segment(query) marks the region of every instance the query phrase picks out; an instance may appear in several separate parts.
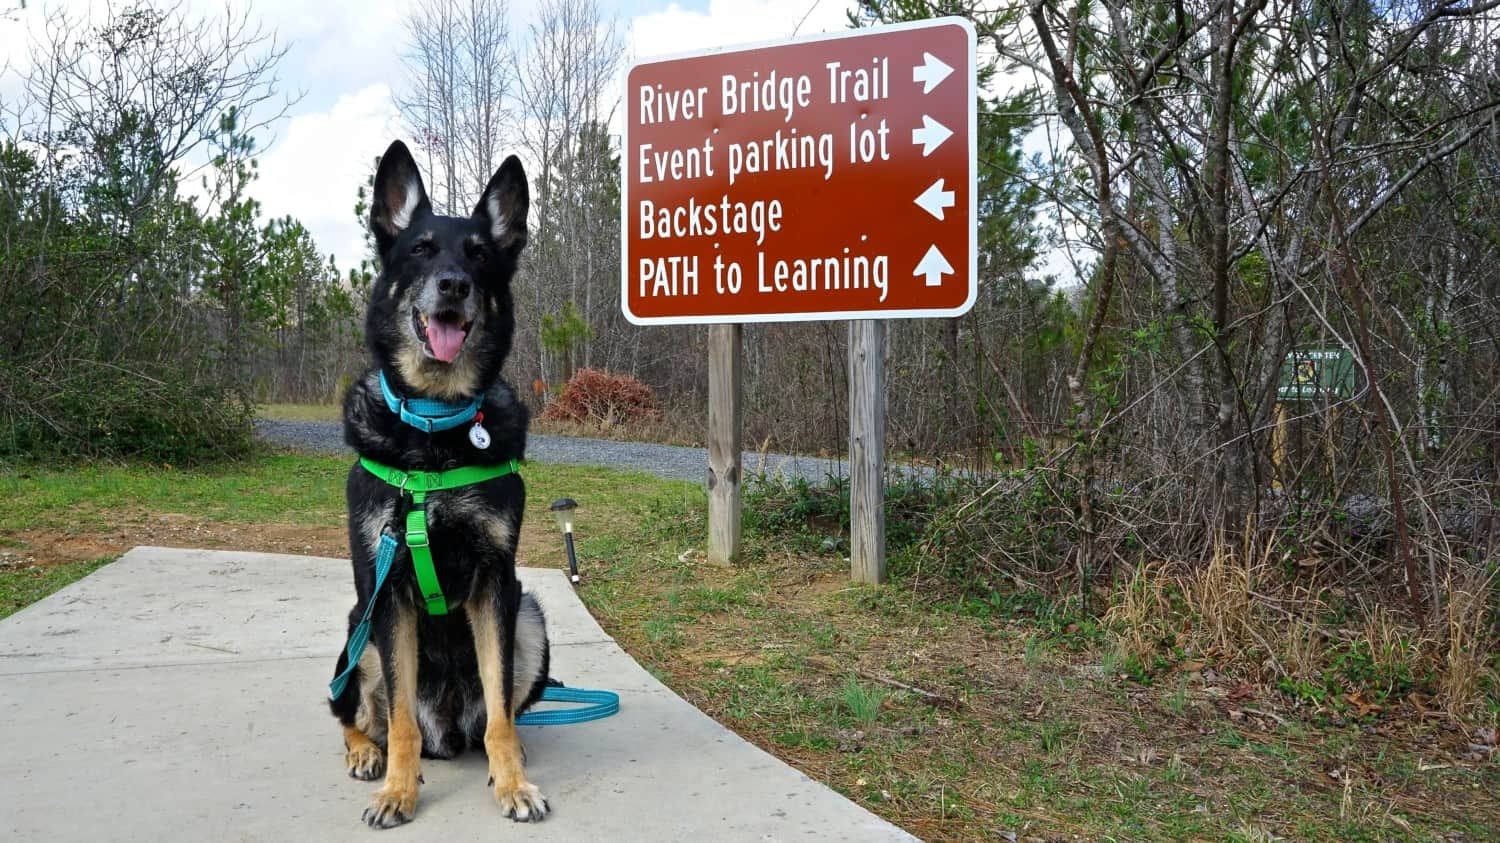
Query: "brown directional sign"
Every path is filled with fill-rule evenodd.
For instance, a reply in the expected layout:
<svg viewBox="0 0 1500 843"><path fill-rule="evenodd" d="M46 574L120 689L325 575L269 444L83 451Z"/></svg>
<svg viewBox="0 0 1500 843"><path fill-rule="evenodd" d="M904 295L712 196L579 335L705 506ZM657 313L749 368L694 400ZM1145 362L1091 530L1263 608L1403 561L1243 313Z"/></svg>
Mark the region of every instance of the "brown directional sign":
<svg viewBox="0 0 1500 843"><path fill-rule="evenodd" d="M977 291L975 33L967 20L949 18L767 45L640 62L629 70L626 87L627 120L622 153L622 304L626 317L638 324L658 324L954 316L971 308Z"/></svg>

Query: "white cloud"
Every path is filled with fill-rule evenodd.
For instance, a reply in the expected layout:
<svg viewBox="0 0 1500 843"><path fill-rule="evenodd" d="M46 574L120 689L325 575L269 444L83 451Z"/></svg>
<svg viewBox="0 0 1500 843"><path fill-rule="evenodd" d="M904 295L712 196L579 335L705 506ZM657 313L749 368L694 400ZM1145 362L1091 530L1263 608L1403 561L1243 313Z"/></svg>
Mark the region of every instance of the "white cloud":
<svg viewBox="0 0 1500 843"><path fill-rule="evenodd" d="M253 7L289 48L280 71L289 89L303 92L309 105L326 109L335 98L380 82L395 90L404 73L400 56L405 40L401 21L405 4L340 0L319 3L316 14L308 14L305 0L262 0Z"/></svg>
<svg viewBox="0 0 1500 843"><path fill-rule="evenodd" d="M692 51L830 32L847 28L847 12L854 4L834 0L710 0L707 12L693 11L672 3L664 10L635 17L632 22L627 46L634 60Z"/></svg>
<svg viewBox="0 0 1500 843"><path fill-rule="evenodd" d="M334 253L341 270L357 265L364 252L361 227L353 213L357 190L371 174L374 160L396 135L398 121L389 86L379 82L337 100L329 111L296 115L281 126L276 144L260 156L260 177L251 192L261 201L267 219L290 215L300 220L312 233L322 251Z"/></svg>

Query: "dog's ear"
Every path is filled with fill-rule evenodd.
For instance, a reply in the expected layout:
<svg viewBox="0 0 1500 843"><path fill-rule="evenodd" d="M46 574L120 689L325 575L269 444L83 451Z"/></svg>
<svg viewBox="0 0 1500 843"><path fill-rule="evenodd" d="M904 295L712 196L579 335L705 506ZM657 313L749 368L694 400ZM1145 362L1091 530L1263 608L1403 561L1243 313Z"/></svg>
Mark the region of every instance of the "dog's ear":
<svg viewBox="0 0 1500 843"><path fill-rule="evenodd" d="M513 155L507 158L493 176L477 204L472 216L486 227L497 246L505 251L518 254L527 241L527 216L529 208L529 189L526 174L518 158Z"/></svg>
<svg viewBox="0 0 1500 843"><path fill-rule="evenodd" d="M415 162L404 143L397 139L390 145L380 161L375 180L370 215L370 228L382 253L388 248L397 236L409 226L414 219L432 210Z"/></svg>

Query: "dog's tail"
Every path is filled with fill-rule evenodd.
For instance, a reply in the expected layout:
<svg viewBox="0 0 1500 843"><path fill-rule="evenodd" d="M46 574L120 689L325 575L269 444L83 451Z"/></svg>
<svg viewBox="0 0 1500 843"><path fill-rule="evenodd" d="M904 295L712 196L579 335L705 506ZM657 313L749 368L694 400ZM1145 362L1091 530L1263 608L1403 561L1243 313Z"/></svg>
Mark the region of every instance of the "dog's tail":
<svg viewBox="0 0 1500 843"><path fill-rule="evenodd" d="M545 614L531 591L522 593L516 624L515 669L515 688L524 690L524 695L520 695L521 702L516 708L515 714L523 712L539 699L544 688L555 680L550 679L550 647L547 635Z"/></svg>

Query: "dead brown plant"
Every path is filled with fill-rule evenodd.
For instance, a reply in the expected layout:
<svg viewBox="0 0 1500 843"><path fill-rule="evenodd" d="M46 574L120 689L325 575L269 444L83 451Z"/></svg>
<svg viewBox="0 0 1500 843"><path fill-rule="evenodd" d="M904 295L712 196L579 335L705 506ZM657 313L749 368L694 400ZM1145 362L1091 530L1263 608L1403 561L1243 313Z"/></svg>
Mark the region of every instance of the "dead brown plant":
<svg viewBox="0 0 1500 843"><path fill-rule="evenodd" d="M1401 703L1412 690L1435 698L1442 709L1459 718L1473 716L1497 680L1493 658L1497 643L1491 613L1495 600L1496 575L1475 571L1446 583L1443 626L1425 626L1401 609L1332 584L1311 585L1281 571L1281 563L1265 551L1252 558L1220 541L1199 565L1159 562L1138 565L1112 593L1103 619L1117 656L1148 667L1178 658L1209 663L1221 674L1268 685L1294 689L1323 705L1351 705L1363 715Z"/></svg>
<svg viewBox="0 0 1500 843"><path fill-rule="evenodd" d="M1448 598L1443 608L1444 626L1437 683L1444 708L1455 717L1470 714L1481 705L1482 689L1485 683L1494 688L1500 681L1490 659L1500 646L1493 623L1487 617L1491 607L1496 604L1496 571L1486 575L1476 572L1464 577L1450 579L1447 585Z"/></svg>

